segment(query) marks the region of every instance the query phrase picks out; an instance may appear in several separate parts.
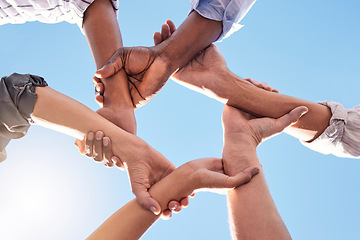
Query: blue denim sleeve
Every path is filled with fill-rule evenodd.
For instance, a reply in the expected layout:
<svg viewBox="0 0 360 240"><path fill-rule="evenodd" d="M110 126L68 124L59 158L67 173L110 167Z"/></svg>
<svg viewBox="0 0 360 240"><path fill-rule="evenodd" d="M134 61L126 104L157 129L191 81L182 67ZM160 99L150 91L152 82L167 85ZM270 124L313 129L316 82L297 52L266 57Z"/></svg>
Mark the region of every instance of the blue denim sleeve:
<svg viewBox="0 0 360 240"><path fill-rule="evenodd" d="M195 11L199 13L202 16L209 19L217 21L222 21L223 25L223 31L217 41L221 41L225 38L229 36L233 33L240 29L244 25L238 23L243 19L255 2L257 0L190 0L191 8L190 12Z"/></svg>

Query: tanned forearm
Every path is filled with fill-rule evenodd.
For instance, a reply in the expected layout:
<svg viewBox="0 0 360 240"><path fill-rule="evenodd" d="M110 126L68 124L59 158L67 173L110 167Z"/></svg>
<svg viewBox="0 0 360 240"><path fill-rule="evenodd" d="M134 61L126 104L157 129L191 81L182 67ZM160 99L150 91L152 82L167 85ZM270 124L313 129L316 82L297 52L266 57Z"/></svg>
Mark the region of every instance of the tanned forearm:
<svg viewBox="0 0 360 240"><path fill-rule="evenodd" d="M257 116L265 117L278 118L289 112L296 107L301 106L305 106L309 109L308 113L304 116L294 125L286 130L286 132L304 141L310 141L316 138L328 127L330 119L332 115L330 110L328 107L312 102L289 96L266 91L246 82L229 71L225 78L228 84L222 84L223 88L221 91L224 98L228 99L228 104L243 110Z"/></svg>
<svg viewBox="0 0 360 240"><path fill-rule="evenodd" d="M132 200L116 212L99 227L88 239L126 240L133 240L138 239L150 228L152 224L156 222L159 217L155 215L151 212L142 208L135 199ZM181 169L177 169L169 175L151 187L150 193L159 203L162 209L166 209L168 203L172 200L178 200L178 201L192 193L183 181L181 183L177 180L182 177Z"/></svg>
<svg viewBox="0 0 360 240"><path fill-rule="evenodd" d="M43 87L41 88L36 88L37 98L32 117L35 123L41 126L61 132L79 139L83 139L88 132L95 132L99 130L103 131L105 135L112 139L113 145L113 153L122 158L129 158L126 154L129 150L137 151L133 149L142 149L146 148L147 144L139 138L121 129L110 122L84 105L48 87Z"/></svg>

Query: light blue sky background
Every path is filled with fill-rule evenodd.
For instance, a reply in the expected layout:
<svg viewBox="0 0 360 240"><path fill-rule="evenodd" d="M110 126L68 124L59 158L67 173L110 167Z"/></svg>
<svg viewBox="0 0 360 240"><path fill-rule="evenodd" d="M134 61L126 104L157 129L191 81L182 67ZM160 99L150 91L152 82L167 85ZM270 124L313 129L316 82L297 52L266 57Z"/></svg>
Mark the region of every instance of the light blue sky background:
<svg viewBox="0 0 360 240"><path fill-rule="evenodd" d="M243 21L245 27L218 45L223 53L231 70L240 76L266 81L283 93L313 101L330 99L341 102L348 108L359 104L360 48L360 3L354 0L284 1L257 1ZM78 154L71 137L34 126L25 138L12 142L8 147L8 159L0 165L0 239L83 239L113 213L133 197L130 190L126 173L115 169L108 169ZM319 154L304 147L295 139L283 134L261 145L258 151L273 198L283 219L294 239L318 240L359 239L360 231L360 164L358 160L338 158ZM93 87L91 79L95 69L92 57L84 37L75 25L64 23L52 25L30 23L22 25L0 25L0 75L4 76L16 72L42 75L53 88L74 98L95 110L98 108L93 99ZM177 166L196 158L210 156L220 157L222 148L221 104L169 81L162 91L146 106L136 111L138 126L138 135L166 156ZM187 209L176 215L169 221L159 221L145 234L144 239L230 239L225 196L200 192ZM177 26L185 19L189 8L188 1L156 1L120 1L119 21L125 46L152 45L152 35L167 18L173 19Z"/></svg>

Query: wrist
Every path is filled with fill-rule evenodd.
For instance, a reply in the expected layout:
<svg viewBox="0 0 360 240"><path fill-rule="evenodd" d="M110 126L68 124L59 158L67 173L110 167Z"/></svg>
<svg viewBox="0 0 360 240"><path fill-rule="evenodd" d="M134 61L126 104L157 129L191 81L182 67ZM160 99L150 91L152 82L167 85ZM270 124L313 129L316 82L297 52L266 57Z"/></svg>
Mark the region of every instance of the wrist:
<svg viewBox="0 0 360 240"><path fill-rule="evenodd" d="M255 166L261 168L261 165L258 160L256 150L256 146L252 143L245 141L238 140L236 141L225 141L223 152L223 156L224 170L225 174L232 176L239 174L238 173L243 171L247 168L251 166Z"/></svg>
<svg viewBox="0 0 360 240"><path fill-rule="evenodd" d="M168 203L173 200L180 201L184 198L189 196L193 191L192 182L194 178L194 175L190 173L187 169L182 166L176 169L163 179L151 187L149 191L150 195L156 200L157 200L160 205L161 209L164 210L168 208Z"/></svg>

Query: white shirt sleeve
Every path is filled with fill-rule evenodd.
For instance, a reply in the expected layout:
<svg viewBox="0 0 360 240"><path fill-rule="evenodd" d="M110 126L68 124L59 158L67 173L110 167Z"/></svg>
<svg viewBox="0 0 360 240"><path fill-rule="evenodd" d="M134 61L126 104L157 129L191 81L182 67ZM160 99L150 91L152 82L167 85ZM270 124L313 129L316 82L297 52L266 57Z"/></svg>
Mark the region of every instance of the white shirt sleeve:
<svg viewBox="0 0 360 240"><path fill-rule="evenodd" d="M257 0L190 0L191 8L190 12L195 11L199 13L202 16L209 19L218 21L222 21L223 25L223 31L218 40L219 41L229 36L236 31L244 26L238 23L243 19L255 2Z"/></svg>
<svg viewBox="0 0 360 240"><path fill-rule="evenodd" d="M26 22L37 21L45 23L56 23L64 21L70 23L75 23L82 29L84 13L94 0L35 0L0 0L0 25L7 24L21 24ZM118 0L110 0L116 13L118 10Z"/></svg>
<svg viewBox="0 0 360 240"><path fill-rule="evenodd" d="M350 109L346 109L342 104L335 102L329 101L319 102L319 103L328 107L331 109L332 115L329 126L325 130L320 136L310 143L302 142L302 144L311 149L318 152L325 154L332 154L339 157L354 158L360 158L360 105Z"/></svg>

